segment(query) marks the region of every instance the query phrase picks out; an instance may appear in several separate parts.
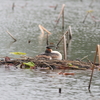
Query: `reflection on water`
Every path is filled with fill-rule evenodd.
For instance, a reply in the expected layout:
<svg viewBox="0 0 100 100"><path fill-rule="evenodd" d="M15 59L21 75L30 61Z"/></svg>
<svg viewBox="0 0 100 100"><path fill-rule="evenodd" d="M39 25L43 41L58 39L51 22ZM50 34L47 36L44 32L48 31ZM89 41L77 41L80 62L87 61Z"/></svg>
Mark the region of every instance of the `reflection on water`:
<svg viewBox="0 0 100 100"><path fill-rule="evenodd" d="M81 0L72 0L68 1L64 0L29 0L20 0L22 1L16 0L0 0L0 48L0 56L11 56L16 57L13 55L8 54L11 52L23 52L27 53L27 56L34 56L44 51L45 50L46 42L46 38L43 38L40 43L39 37L41 34L41 32L38 26L38 25L42 25L43 26L52 33L53 33L49 38L49 42L56 44L58 42L62 35L61 23L61 19L56 29L54 29L55 21L61 9L62 4L65 4L65 31L66 31L69 25L72 27L73 36L68 50L68 58L71 59L76 59L76 58L80 59L88 55L89 59L93 60L94 55L96 46L98 44L100 44L100 22L96 23L95 27L95 22L92 20L90 16L88 16L85 23L83 24L82 22L86 14L86 11L89 10L93 9L93 16L95 16L98 20L100 16L100 4L99 6L100 2L99 0L94 1L91 8L90 9L89 5L91 2L91 0L83 0L81 3ZM36 100L42 100L40 99L47 100L74 100L79 100L77 99L84 100L99 100L100 87L99 85L100 83L99 78L100 74L99 71L95 71L92 84L92 94L89 93L87 89L91 71L70 71L75 73L75 75L73 76L67 76L57 75L57 71L44 71L36 70L36 71L16 69L13 68L9 69L10 68L6 69L2 65L0 68L0 91L1 89L0 96L0 100L27 100L25 99L31 100L35 99ZM6 33L6 30L9 30L12 34L17 40L17 41L13 43L13 39ZM62 48L62 44L60 44L60 48L58 50L62 53L63 53ZM60 88L62 89L62 93L60 95L58 92L59 87ZM12 6L13 2L15 5L13 12L12 10ZM58 4L56 11L55 9L50 6L56 6Z"/></svg>

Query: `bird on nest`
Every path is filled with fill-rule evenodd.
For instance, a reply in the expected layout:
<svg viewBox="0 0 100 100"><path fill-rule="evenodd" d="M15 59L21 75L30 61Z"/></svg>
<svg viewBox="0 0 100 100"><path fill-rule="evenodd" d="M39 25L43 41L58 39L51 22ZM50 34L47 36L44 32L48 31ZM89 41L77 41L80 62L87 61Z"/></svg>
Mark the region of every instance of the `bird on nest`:
<svg viewBox="0 0 100 100"><path fill-rule="evenodd" d="M39 59L44 59L47 60L45 59L50 60L62 60L62 54L61 53L57 51L53 51L50 46L47 46L45 52L46 53L40 54L37 56L35 56Z"/></svg>

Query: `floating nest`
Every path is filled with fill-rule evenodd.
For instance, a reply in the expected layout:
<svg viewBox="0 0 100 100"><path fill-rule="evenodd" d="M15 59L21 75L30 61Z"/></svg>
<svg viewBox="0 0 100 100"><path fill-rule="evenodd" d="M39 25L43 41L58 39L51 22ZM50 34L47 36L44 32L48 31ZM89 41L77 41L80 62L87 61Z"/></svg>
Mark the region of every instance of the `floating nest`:
<svg viewBox="0 0 100 100"><path fill-rule="evenodd" d="M21 68L28 68L29 66L22 64L25 63L31 62L35 64L34 68L38 68L36 67L43 68L48 68L52 70L57 69L66 69L81 70L92 69L93 63L91 62L85 62L76 60L70 61L72 60L50 60L47 58L46 60L45 57L41 59L37 58L39 57L31 58L32 57L17 58L18 59L13 58L13 59L9 57L5 57L1 60L0 61L0 65L12 65L16 67L19 66ZM98 64L95 64L95 68L98 68Z"/></svg>

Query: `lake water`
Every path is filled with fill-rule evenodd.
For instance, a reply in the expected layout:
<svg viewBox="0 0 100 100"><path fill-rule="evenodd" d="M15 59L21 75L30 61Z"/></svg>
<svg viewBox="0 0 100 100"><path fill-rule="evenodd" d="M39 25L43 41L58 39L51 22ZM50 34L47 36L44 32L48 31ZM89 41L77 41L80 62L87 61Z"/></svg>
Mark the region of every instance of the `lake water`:
<svg viewBox="0 0 100 100"><path fill-rule="evenodd" d="M100 21L98 21L96 24L93 20L89 14L85 22L86 23L82 23L88 10L93 10L92 14L96 19L96 20L100 20L100 2L99 0L94 0L90 8L89 6L92 1L93 0L81 0L69 0L34 0L0 0L0 57L8 56L13 57L18 57L20 56L11 55L10 52L23 52L27 53L27 56L31 56L33 57L38 54L42 52L44 52L46 45L46 37L42 38L40 38L41 34L41 32L38 26L38 25L42 25L44 27L52 33L53 34L49 36L49 42L52 43L57 44L63 33L62 32L62 25L61 18L59 23L56 28L56 30L54 27L56 23L56 20L60 12L63 3L64 5L65 3L65 8L64 12L65 16L65 25L64 32L68 29L68 25L72 27L72 39L69 45L68 54L68 59L80 59L88 55L88 58L93 61L96 47L97 44L100 44ZM88 92L88 86L91 73L91 70L83 71L79 70L75 70L65 71L68 72L72 72L76 74L73 76L68 76L58 75L59 70L55 71L48 70L44 70L36 69L38 70L20 69L16 69L12 67L8 68L5 68L5 66L1 66L0 69L0 100L34 100L32 99L38 100L42 100L40 99L47 100L99 100L100 98L100 80L99 82L100 77L100 73L97 69L94 73L93 79L91 87L91 93ZM13 39L8 35L7 30L18 40L15 42L13 42ZM62 46L61 42L58 51L59 51L63 54ZM58 92L59 87L60 88L62 89L62 93L60 95ZM53 7L50 6L56 6L54 5L58 4L56 11ZM15 5L14 10L12 10L12 6L13 2Z"/></svg>

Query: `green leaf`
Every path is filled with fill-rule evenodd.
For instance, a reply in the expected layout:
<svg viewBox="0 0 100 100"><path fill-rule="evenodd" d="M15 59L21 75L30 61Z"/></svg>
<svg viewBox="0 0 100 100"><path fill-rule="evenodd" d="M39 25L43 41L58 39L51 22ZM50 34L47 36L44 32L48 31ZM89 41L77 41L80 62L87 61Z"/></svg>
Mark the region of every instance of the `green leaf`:
<svg viewBox="0 0 100 100"><path fill-rule="evenodd" d="M72 64L70 63L67 64L70 66L72 66Z"/></svg>
<svg viewBox="0 0 100 100"><path fill-rule="evenodd" d="M36 66L35 65L33 62L29 62L27 63L22 63L25 65L32 67Z"/></svg>
<svg viewBox="0 0 100 100"><path fill-rule="evenodd" d="M10 52L10 54L19 55L26 55L26 53L20 52Z"/></svg>

